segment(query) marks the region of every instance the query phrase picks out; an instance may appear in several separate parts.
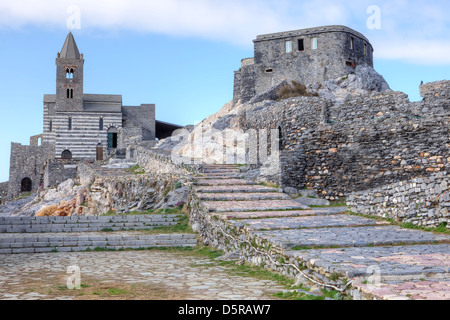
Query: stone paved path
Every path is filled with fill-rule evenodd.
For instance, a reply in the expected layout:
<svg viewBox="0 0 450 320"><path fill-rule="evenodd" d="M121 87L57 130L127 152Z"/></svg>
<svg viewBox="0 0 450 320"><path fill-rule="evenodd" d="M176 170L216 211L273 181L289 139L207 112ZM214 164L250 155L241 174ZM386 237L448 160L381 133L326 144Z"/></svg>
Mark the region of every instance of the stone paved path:
<svg viewBox="0 0 450 320"><path fill-rule="evenodd" d="M244 224L246 229L258 237L266 239L285 252L287 258L297 258L319 268L328 274L337 273L354 281L352 294L354 298L385 299L450 299L450 275L449 271L450 257L450 237L446 235L401 228L382 221L345 214L347 207L309 208L285 197L280 189L257 185L255 182L238 179L238 167L215 165L206 165L204 171L204 175L198 179L196 191L211 214L226 219L235 219ZM221 196L214 197L215 192ZM267 192L266 198L261 196Z"/></svg>
<svg viewBox="0 0 450 320"><path fill-rule="evenodd" d="M274 299L272 294L286 290L273 281L240 276L231 274L227 271L229 267L213 265L209 259L191 256L187 253L178 253L159 251L144 251L140 252L129 251L125 252L91 252L1 255L0 260L0 300L17 300L68 299L81 298L76 290L65 290L68 275L67 266L79 266L82 284L90 284L94 281L98 281L102 287L114 287L118 284L128 284L144 286L152 286L153 290L162 289L164 296L159 297L152 294L151 299L222 300L261 300ZM149 298L141 295L139 298L144 299Z"/></svg>

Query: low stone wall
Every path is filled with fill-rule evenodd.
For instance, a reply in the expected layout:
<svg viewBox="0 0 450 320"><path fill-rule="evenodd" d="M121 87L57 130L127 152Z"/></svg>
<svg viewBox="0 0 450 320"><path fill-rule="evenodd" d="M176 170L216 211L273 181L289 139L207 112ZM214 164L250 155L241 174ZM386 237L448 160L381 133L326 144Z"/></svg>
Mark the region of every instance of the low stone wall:
<svg viewBox="0 0 450 320"><path fill-rule="evenodd" d="M368 190L353 193L348 198L347 202L352 212L363 214L395 219L400 222L409 223L419 226L435 227L441 224L450 222L450 191L449 187L450 181L450 175L445 171L425 177L416 178L409 180L391 184ZM450 224L446 226L450 229Z"/></svg>

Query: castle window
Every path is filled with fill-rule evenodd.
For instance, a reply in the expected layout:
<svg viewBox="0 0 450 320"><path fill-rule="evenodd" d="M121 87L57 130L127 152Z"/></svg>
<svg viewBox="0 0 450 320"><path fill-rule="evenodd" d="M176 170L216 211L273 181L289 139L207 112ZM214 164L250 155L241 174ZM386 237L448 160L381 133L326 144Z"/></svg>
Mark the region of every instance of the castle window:
<svg viewBox="0 0 450 320"><path fill-rule="evenodd" d="M70 73L69 69L66 69L66 79L69 79L70 77Z"/></svg>
<svg viewBox="0 0 450 320"><path fill-rule="evenodd" d="M316 38L312 38L311 41L311 49L313 50L317 50L318 48L318 39Z"/></svg>
<svg viewBox="0 0 450 320"><path fill-rule="evenodd" d="M364 56L368 55L367 54L367 44L364 43Z"/></svg>
<svg viewBox="0 0 450 320"><path fill-rule="evenodd" d="M351 37L350 42L350 49L353 50L355 49L355 38Z"/></svg>
<svg viewBox="0 0 450 320"><path fill-rule="evenodd" d="M73 89L67 89L67 98L69 99L73 99Z"/></svg>
<svg viewBox="0 0 450 320"><path fill-rule="evenodd" d="M273 73L273 69L271 68L267 68L269 69L265 69L265 73Z"/></svg>
<svg viewBox="0 0 450 320"><path fill-rule="evenodd" d="M99 131L103 131L103 119L101 116L99 119Z"/></svg>
<svg viewBox="0 0 450 320"><path fill-rule="evenodd" d="M73 79L74 73L74 69L70 69L70 73L69 78L72 79Z"/></svg>
<svg viewBox="0 0 450 320"><path fill-rule="evenodd" d="M68 130L72 130L72 117L69 117L68 120Z"/></svg>
<svg viewBox="0 0 450 320"><path fill-rule="evenodd" d="M304 39L298 39L298 51L304 51Z"/></svg>
<svg viewBox="0 0 450 320"><path fill-rule="evenodd" d="M285 43L286 53L288 53L292 52L292 41L286 41Z"/></svg>
<svg viewBox="0 0 450 320"><path fill-rule="evenodd" d="M49 132L52 132L53 123L51 119L50 121L49 126Z"/></svg>

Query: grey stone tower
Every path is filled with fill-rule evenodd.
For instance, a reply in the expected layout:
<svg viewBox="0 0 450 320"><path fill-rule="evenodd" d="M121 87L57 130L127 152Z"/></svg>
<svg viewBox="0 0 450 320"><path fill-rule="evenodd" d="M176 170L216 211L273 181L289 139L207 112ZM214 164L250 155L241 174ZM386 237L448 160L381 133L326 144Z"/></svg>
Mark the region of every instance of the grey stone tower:
<svg viewBox="0 0 450 320"><path fill-rule="evenodd" d="M75 40L71 32L70 32L66 38L65 42L61 51L57 56L56 63L57 68L56 89L56 111L64 112L83 111L83 68L84 62L83 55L79 53Z"/></svg>

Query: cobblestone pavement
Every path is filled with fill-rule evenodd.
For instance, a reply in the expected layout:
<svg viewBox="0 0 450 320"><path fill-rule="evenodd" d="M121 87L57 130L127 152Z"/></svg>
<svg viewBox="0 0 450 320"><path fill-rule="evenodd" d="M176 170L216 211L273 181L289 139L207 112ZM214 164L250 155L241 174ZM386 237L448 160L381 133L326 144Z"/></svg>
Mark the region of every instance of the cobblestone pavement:
<svg viewBox="0 0 450 320"><path fill-rule="evenodd" d="M406 229L381 221L345 214L346 208L308 208L307 206L294 208L297 203L292 200L265 200L255 201L251 195L259 196L266 192L282 192L276 188L262 190L260 186L236 177L228 178L224 175L215 180L224 166L207 166L202 179L198 181L197 192L205 204L213 214L226 219L237 219L246 226L247 230L258 237L268 240L273 244L285 250L286 258L298 258L329 275L334 273L346 277L350 280L355 277L352 294L355 298L384 299L450 299L450 276L448 268L450 263L450 236L417 230ZM238 192L241 202L227 194L228 200L208 195L215 193L231 193ZM225 171L229 177L233 174L233 170L228 166ZM367 282L367 279L373 280L373 275L378 282ZM334 249L313 249L327 246ZM294 247L299 250L288 250ZM234 174L239 170L235 168Z"/></svg>
<svg viewBox="0 0 450 320"><path fill-rule="evenodd" d="M191 256L187 253L178 253L159 251L128 251L126 252L103 252L51 253L4 255L0 256L0 299L23 299L27 300L54 299L73 299L78 297L75 289L73 295L70 290L64 290L69 276L66 269L70 266L79 266L81 274L81 283L86 283L86 279L98 281L103 285L110 283L126 283L153 286L165 291L169 298L174 298L192 300L222 300L273 299L273 293L280 292L285 289L273 281L235 275L226 272L230 267L213 265L209 259Z"/></svg>

